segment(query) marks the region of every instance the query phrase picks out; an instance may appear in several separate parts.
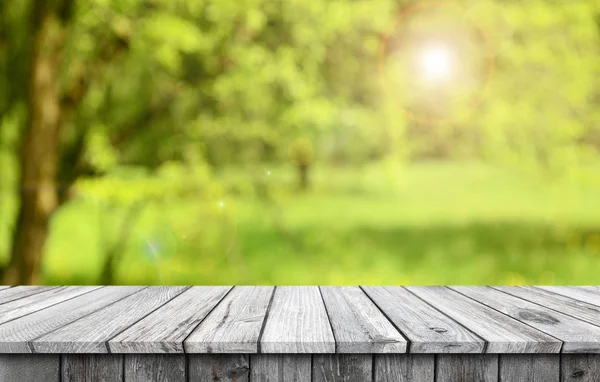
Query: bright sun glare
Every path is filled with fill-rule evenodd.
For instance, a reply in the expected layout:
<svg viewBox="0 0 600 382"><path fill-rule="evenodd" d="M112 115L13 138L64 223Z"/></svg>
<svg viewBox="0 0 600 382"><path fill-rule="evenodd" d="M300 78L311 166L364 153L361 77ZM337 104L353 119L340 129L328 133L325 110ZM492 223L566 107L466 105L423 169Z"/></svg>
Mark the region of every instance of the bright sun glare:
<svg viewBox="0 0 600 382"><path fill-rule="evenodd" d="M452 56L450 50L446 46L437 44L437 45L426 46L421 53L419 65L423 76L428 80L438 82L449 78L452 71Z"/></svg>

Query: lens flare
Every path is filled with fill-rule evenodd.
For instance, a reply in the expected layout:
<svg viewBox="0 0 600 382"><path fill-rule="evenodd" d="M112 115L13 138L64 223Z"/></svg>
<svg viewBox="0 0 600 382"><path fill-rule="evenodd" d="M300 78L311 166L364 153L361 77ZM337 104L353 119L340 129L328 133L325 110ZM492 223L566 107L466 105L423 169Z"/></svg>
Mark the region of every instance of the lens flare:
<svg viewBox="0 0 600 382"><path fill-rule="evenodd" d="M396 99L399 109L409 119L418 123L429 125L449 123L456 117L451 115L444 115L444 111L440 113L426 112L406 100L400 100L397 85L405 86L406 78L392 71L390 63L398 61L398 69L402 68L402 53L412 52L408 43L416 44L416 40L408 39L404 40L401 34L396 38L397 29L408 25L418 17L425 17L441 13L449 20L454 20L457 24L465 24L464 30L472 36L472 43L482 57L481 63L476 66L477 71L481 71L480 79L465 74L465 67L462 54L460 66L456 59L460 50L454 49L455 43L445 45L436 37L441 37L439 30L431 35L436 38L420 48L416 55L416 66L411 69L408 79L412 81L412 69L416 69L416 77L420 77L421 81L416 81L429 87L436 85L445 85L449 81L463 85L478 82L477 88L464 100L464 107L467 114L472 113L483 103L495 71L495 52L486 30L474 19L468 15L466 9L454 2L440 1L423 1L402 10L392 27L381 41L378 60L378 68L383 89L392 99ZM424 102L430 102L429 99L438 95L450 98L451 102L463 101L463 94L453 87L444 86L445 91L428 94L428 88L424 94L418 87L411 95L420 93ZM392 76L398 76L399 80L395 80ZM440 105L446 105L451 103L440 103Z"/></svg>
<svg viewBox="0 0 600 382"><path fill-rule="evenodd" d="M447 46L439 44L435 45L427 46L421 53L419 59L419 63L422 73L426 80L436 82L440 82L448 79L452 73L452 66L453 62L451 50Z"/></svg>

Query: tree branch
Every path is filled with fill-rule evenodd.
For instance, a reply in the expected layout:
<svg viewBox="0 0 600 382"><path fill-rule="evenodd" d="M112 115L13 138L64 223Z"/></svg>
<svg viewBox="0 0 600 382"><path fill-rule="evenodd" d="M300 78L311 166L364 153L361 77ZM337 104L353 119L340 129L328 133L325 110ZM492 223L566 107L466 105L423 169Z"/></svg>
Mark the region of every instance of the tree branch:
<svg viewBox="0 0 600 382"><path fill-rule="evenodd" d="M119 36L107 42L100 48L101 54L100 60L89 66L87 71L81 71L77 77L73 80L70 89L61 97L60 121L63 126L76 110L78 106L85 97L94 83L100 80L104 74L109 63L115 60L128 50L128 40ZM57 190L58 195L59 205L66 203L70 198L72 188L77 179L83 175L98 174L98 172L88 164L84 163L83 158L85 151L85 146L90 129L87 123L84 128L78 130L78 133L73 144L62 151L59 167L59 182L64 185Z"/></svg>
<svg viewBox="0 0 600 382"><path fill-rule="evenodd" d="M132 138L141 129L147 125L155 118L169 109L178 94L176 89L162 99L159 103L152 107L148 108L135 119L128 124L124 129L121 129L114 133L110 138L111 144L115 147L120 147Z"/></svg>

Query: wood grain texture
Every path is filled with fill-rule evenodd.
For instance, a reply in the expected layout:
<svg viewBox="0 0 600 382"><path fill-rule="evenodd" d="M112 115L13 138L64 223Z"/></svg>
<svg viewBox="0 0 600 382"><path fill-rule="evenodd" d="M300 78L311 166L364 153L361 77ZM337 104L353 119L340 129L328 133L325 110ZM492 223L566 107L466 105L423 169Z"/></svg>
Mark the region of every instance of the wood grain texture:
<svg viewBox="0 0 600 382"><path fill-rule="evenodd" d="M381 355L374 355L375 382L434 382L435 375L435 356L432 354L412 354L408 355L402 354L393 355L389 354Z"/></svg>
<svg viewBox="0 0 600 382"><path fill-rule="evenodd" d="M4 324L0 326L0 352L7 353L28 353L32 352L28 343L34 339L42 336L68 324L119 300L129 296L143 289L143 287L121 287L116 289L105 287L52 306Z"/></svg>
<svg viewBox="0 0 600 382"><path fill-rule="evenodd" d="M369 298L359 287L351 286L347 287L320 287L321 292L333 331L337 347L337 353L405 353L407 349L407 341L394 327Z"/></svg>
<svg viewBox="0 0 600 382"><path fill-rule="evenodd" d="M505 355L500 355L499 362L500 382L560 382L560 354L538 354L534 355L526 354L507 354Z"/></svg>
<svg viewBox="0 0 600 382"><path fill-rule="evenodd" d="M494 288L525 300L530 301L551 309L574 317L581 320L586 321L600 327L600 307L567 297L549 292L544 290L531 287L494 287Z"/></svg>
<svg viewBox="0 0 600 382"><path fill-rule="evenodd" d="M590 291L596 294L596 295L600 295L600 286L596 286L598 285L594 286L580 286L575 288L579 288Z"/></svg>
<svg viewBox="0 0 600 382"><path fill-rule="evenodd" d="M303 354L254 354L250 356L250 382L302 382L311 380L312 370L312 356Z"/></svg>
<svg viewBox="0 0 600 382"><path fill-rule="evenodd" d="M58 286L14 286L16 287L7 288L0 290L0 304L4 304L9 302L23 298L47 291L49 290L58 288Z"/></svg>
<svg viewBox="0 0 600 382"><path fill-rule="evenodd" d="M216 354L212 355L202 354L190 354L188 357L189 381L208 381L231 382L248 382L250 373L249 356L241 354L235 355Z"/></svg>
<svg viewBox="0 0 600 382"><path fill-rule="evenodd" d="M107 382L123 382L123 355L99 354L70 354L62 356L61 382L94 382L98 381Z"/></svg>
<svg viewBox="0 0 600 382"><path fill-rule="evenodd" d="M364 290L375 303L404 335L411 341L409 353L482 353L484 348L484 341L458 323L438 311L431 306L401 287L363 287Z"/></svg>
<svg viewBox="0 0 600 382"><path fill-rule="evenodd" d="M561 354L561 382L598 382L600 379L600 354Z"/></svg>
<svg viewBox="0 0 600 382"><path fill-rule="evenodd" d="M100 288L97 286L85 286L83 287L63 287L55 288L39 293L22 298L0 305L0 324L10 321L67 300Z"/></svg>
<svg viewBox="0 0 600 382"><path fill-rule="evenodd" d="M148 287L88 315L80 319L32 341L34 352L41 353L108 353L108 348L107 342L122 331L141 319L184 291L188 287ZM116 290L122 287L110 287Z"/></svg>
<svg viewBox="0 0 600 382"><path fill-rule="evenodd" d="M373 356L369 354L317 354L313 356L312 369L312 382L357 382L372 381L372 376Z"/></svg>
<svg viewBox="0 0 600 382"><path fill-rule="evenodd" d="M274 287L241 286L233 289L187 338L184 342L185 353L257 353L260 334L274 289Z"/></svg>
<svg viewBox="0 0 600 382"><path fill-rule="evenodd" d="M261 341L261 353L335 353L335 340L325 307L318 288L314 286L292 287L287 286L276 288L264 329Z"/></svg>
<svg viewBox="0 0 600 382"><path fill-rule="evenodd" d="M109 341L109 348L112 353L184 353L183 341L198 325L219 302L232 287L204 287L198 286L190 288L168 302L146 317L137 322Z"/></svg>
<svg viewBox="0 0 600 382"><path fill-rule="evenodd" d="M593 305L600 306L600 293L596 290L584 287L577 287L555 286L536 286L535 288L541 289L557 294L565 296L584 302L588 303Z"/></svg>
<svg viewBox="0 0 600 382"><path fill-rule="evenodd" d="M468 287L454 287L454 289L482 303L530 326L546 333L564 342L561 352L568 353L587 353L600 352L600 327L595 326L588 323L533 303L488 287Z"/></svg>
<svg viewBox="0 0 600 382"><path fill-rule="evenodd" d="M442 354L436 356L436 367L437 373L436 378L436 382L498 382L498 355L488 354L473 355L469 354Z"/></svg>
<svg viewBox="0 0 600 382"><path fill-rule="evenodd" d="M507 316L491 308L462 295L445 287L408 287L406 288L437 308L442 312L479 335L488 342L486 352L491 353L558 353L561 348L562 342L521 322Z"/></svg>
<svg viewBox="0 0 600 382"><path fill-rule="evenodd" d="M60 370L60 355L32 355L0 354L0 381L5 382L59 382L60 378L59 370Z"/></svg>
<svg viewBox="0 0 600 382"><path fill-rule="evenodd" d="M593 304L600 295L600 287L345 287L175 287L77 287L13 287L0 289L4 303L0 304L0 353L78 353L91 354L112 352L123 353L220 353L318 354L327 353L368 354L383 352L402 353L408 345L410 352L453 353L484 351L491 353L558 353L561 349L568 353L600 353L600 305ZM515 367L552 370L521 358Z"/></svg>
<svg viewBox="0 0 600 382"><path fill-rule="evenodd" d="M171 354L126 354L124 357L124 374L126 382L145 382L150 381L173 382L186 382L186 360L185 355Z"/></svg>

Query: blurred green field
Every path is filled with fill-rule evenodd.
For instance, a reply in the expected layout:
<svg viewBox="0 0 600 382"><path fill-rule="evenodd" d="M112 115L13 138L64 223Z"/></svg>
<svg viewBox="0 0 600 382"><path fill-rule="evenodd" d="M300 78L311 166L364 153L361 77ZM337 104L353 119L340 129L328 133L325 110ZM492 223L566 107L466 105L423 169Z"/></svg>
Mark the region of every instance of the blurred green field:
<svg viewBox="0 0 600 382"><path fill-rule="evenodd" d="M453 4L407 0L287 0L285 6L269 0L232 1L55 0L40 8L32 0L0 1L0 110L0 283L12 284L599 284L600 276L600 34L598 0L570 2L534 0L523 3L494 0L458 1Z"/></svg>
<svg viewBox="0 0 600 382"><path fill-rule="evenodd" d="M219 174L226 188L222 196L209 203L197 198L146 206L134 223L124 224L124 214L91 198L80 198L66 206L55 216L43 266L46 284L97 284L104 253L123 238L124 227L128 229L117 279L119 284L480 284L599 284L600 270L600 187L589 182L558 181L512 170L494 168L476 163L432 163L414 164L403 169L378 166L353 169L315 167L311 192L295 193L293 167L254 169L261 175L267 197L240 191L239 179L247 176L248 169L233 169Z"/></svg>

